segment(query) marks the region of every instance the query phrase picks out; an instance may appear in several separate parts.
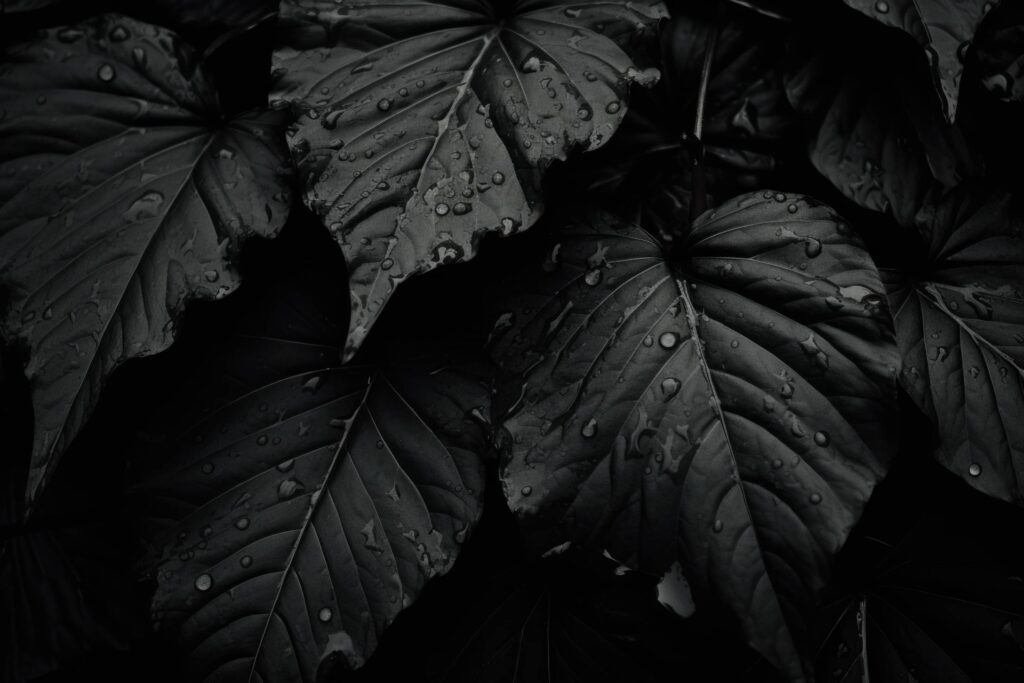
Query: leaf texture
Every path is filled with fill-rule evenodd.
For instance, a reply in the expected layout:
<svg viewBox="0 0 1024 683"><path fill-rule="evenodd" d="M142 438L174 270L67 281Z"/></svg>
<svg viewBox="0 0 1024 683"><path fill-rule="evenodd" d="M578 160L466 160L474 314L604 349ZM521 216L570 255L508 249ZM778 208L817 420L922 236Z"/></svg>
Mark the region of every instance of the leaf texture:
<svg viewBox="0 0 1024 683"><path fill-rule="evenodd" d="M669 260L646 232L599 216L554 232L541 258L521 271L516 282L525 291L496 319L494 355L506 372L497 409L510 436L502 475L510 505L527 524L556 542L567 539L602 546L626 563L660 575L677 559L703 596L726 604L755 648L793 679L805 677L799 653L807 647L802 620L824 582L831 562L888 464L884 419L894 392L897 357L881 283L868 254L833 211L804 197L768 192L742 196L699 218L676 259Z"/></svg>
<svg viewBox="0 0 1024 683"><path fill-rule="evenodd" d="M473 257L481 235L492 231L507 235L528 228L540 214L540 171L575 148L597 148L613 134L625 112L628 82L653 82L657 73L636 69L624 49L642 41L647 29L665 12L659 2L564 3L533 0L519 3L508 13L498 2L328 2L324 0L289 0L282 5L282 44L275 52L276 100L293 105L302 112L288 141L302 177L305 201L335 234L349 265L353 309L346 355L353 355L396 286L411 275Z"/></svg>
<svg viewBox="0 0 1024 683"><path fill-rule="evenodd" d="M1024 216L1017 201L1009 191L979 192L974 188L963 188L926 207L917 219L926 243L926 267L918 278L885 272L903 363L901 382L918 406L928 414L940 430L941 442L937 456L940 462L975 488L1003 500L1024 503L1024 426L1019 418L1024 412Z"/></svg>
<svg viewBox="0 0 1024 683"><path fill-rule="evenodd" d="M255 337L228 347L224 374L240 383L214 410L140 454L162 463L135 488L134 495L149 502L146 514L160 531L150 535L152 564L158 584L152 607L157 622L176 626L190 678L198 680L311 681L334 667L357 668L372 654L385 627L415 599L429 578L447 571L479 516L482 486L481 429L468 417L487 403L486 387L452 370L417 365L339 368L336 348L305 342Z"/></svg>
<svg viewBox="0 0 1024 683"><path fill-rule="evenodd" d="M964 55L984 16L995 5L987 0L843 0L847 5L886 26L906 32L925 49L937 88L942 98L943 110L948 121L955 120L962 76Z"/></svg>
<svg viewBox="0 0 1024 683"><path fill-rule="evenodd" d="M0 277L10 292L1 328L8 341L26 344L36 429L28 485L29 498L39 493L54 464L87 419L110 372L126 359L160 352L173 342L175 319L189 298L220 298L236 288L240 280L230 261L246 236L273 236L283 223L290 205L286 150L280 136L281 116L274 112L253 112L219 123L216 96L209 83L190 65L191 53L169 31L108 14L75 26L51 29L5 50L0 86Z"/></svg>

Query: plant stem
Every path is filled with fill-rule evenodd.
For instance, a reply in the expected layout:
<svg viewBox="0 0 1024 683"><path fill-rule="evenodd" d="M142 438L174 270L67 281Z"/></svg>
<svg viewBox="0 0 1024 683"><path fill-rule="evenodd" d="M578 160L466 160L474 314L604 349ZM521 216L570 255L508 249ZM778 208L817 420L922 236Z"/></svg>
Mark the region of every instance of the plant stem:
<svg viewBox="0 0 1024 683"><path fill-rule="evenodd" d="M714 55L717 45L720 27L716 24L711 31L709 36L702 67L696 103L690 152L693 166L693 189L691 203L690 217L692 221L707 209L707 197L704 161L703 126L707 92L710 79Z"/></svg>

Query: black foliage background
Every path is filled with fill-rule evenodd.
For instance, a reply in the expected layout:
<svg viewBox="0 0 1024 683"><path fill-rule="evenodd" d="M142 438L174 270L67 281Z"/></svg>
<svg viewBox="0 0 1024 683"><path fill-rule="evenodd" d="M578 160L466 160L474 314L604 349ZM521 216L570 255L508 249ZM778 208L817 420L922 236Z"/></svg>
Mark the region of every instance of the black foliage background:
<svg viewBox="0 0 1024 683"><path fill-rule="evenodd" d="M348 309L344 258L313 215L297 206L279 238L252 241L241 253L242 290L223 302L190 304L176 346L158 356L130 361L114 374L91 421L77 439L31 519L24 523L21 499L32 420L21 349L7 346L0 357L0 532L0 670L9 681L179 680L179 662L166 634L151 631L148 612L153 585L137 582L128 454L138 433L182 389L178 379L238 330L270 336L283 331L344 341ZM497 486L488 487L483 519L450 574L434 580L386 633L377 652L360 671L332 676L344 681L773 681L779 675L708 609L681 620L657 602L657 577L619 570L616 561L579 549L540 559L523 537ZM860 681L855 643L846 637L851 604L866 595L869 653L881 663L871 681L1022 681L1024 672L1024 510L984 497L934 461L935 430L905 395L896 434L899 456L838 559L835 575L814 631L821 643L815 659L820 681ZM670 76L652 90L635 92L626 121L606 148L553 166L544 185L549 204L564 207L601 201L669 240L690 215L693 148L678 140L692 125L692 98L680 97ZM0 41L14 41L35 28L69 23L110 10L175 28L202 50L227 112L239 112L266 103L275 3L180 0L146 3L94 0L86 2L7 2L0 23ZM819 53L882 89L900 88L901 73L928 81L927 64L919 49L836 2L750 2L783 20L731 3L675 2L669 9L697 25L733 20L763 41L755 68L777 69L780 81L793 54ZM749 158L771 159L771 165L738 170L710 153L705 160L708 178L727 196L763 186L815 196L854 223L878 265L912 274L923 265L921 238L886 215L857 206L817 172L807 158L807 124L796 112L765 139L730 138L728 126L710 126L708 145L749 145ZM527 252L531 234L503 239L488 237L477 260L432 272L396 294L373 336L479 339L488 331L464 311L474 310L489 278ZM970 75L990 73L1012 47L993 54L969 50L957 124L982 183L1017 179L1024 147L1024 103L1001 100ZM996 11L1019 28L1020 7L1005 0ZM717 106L712 87L708 122L723 118ZM699 65L691 63L680 79L700 80Z"/></svg>

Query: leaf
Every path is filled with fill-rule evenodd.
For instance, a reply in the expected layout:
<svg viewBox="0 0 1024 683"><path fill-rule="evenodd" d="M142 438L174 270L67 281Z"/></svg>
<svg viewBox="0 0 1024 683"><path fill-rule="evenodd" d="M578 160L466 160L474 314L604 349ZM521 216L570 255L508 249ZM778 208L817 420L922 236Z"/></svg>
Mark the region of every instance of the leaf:
<svg viewBox="0 0 1024 683"><path fill-rule="evenodd" d="M565 158L572 148L597 148L611 136L624 115L628 82L653 82L657 73L636 69L623 48L640 42L649 27L665 10L655 1L578 4L540 0L520 3L455 3L399 1L383 5L319 0L289 0L282 5L283 45L275 52L276 98L303 111L288 142L302 174L305 201L336 236L349 264L353 311L345 357L353 355L396 286L409 276L473 257L481 235L492 231L507 235L530 227L540 213L539 175L553 160Z"/></svg>
<svg viewBox="0 0 1024 683"><path fill-rule="evenodd" d="M158 464L133 491L135 496L149 503L146 515L156 523L148 538L154 549L151 562L158 584L152 607L157 622L176 626L190 678L206 680L304 681L338 665L357 669L371 655L384 628L415 599L429 578L447 572L480 514L483 434L470 415L487 410L487 388L441 363L393 362L387 365L339 367L335 347L276 338L252 337L227 344L218 356L225 378L233 388L211 412L139 453Z"/></svg>
<svg viewBox="0 0 1024 683"><path fill-rule="evenodd" d="M189 76L191 53L169 31L108 14L75 26L52 29L6 49L0 88L0 138L0 277L10 290L9 305L1 327L6 338L28 346L36 431L27 491L30 499L39 493L56 462L86 421L110 372L125 359L161 352L174 341L174 321L189 298L220 298L237 288L240 277L230 264L242 241L250 235L272 236L281 227L290 205L285 150L279 136L280 115L255 111L219 124L215 92L199 72Z"/></svg>
<svg viewBox="0 0 1024 683"><path fill-rule="evenodd" d="M963 57L984 16L995 5L987 0L843 0L847 5L886 26L904 31L925 49L937 90L941 96L943 112L949 122L955 120L963 70Z"/></svg>
<svg viewBox="0 0 1024 683"><path fill-rule="evenodd" d="M740 197L699 218L676 258L669 259L644 231L598 216L554 232L537 260L515 276L522 293L497 319L494 355L506 370L496 410L509 434L502 475L511 508L551 543L566 540L598 545L628 564L659 575L677 559L698 590L697 610L703 598L719 601L739 620L750 644L794 680L806 676L797 652L806 646L803 619L826 578L832 556L838 551L889 460L884 422L891 405L897 363L891 325L877 272L859 241L830 209L804 197L768 192Z"/></svg>
<svg viewBox="0 0 1024 683"><path fill-rule="evenodd" d="M1019 4L1008 3L1000 3L986 18L979 29L973 44L979 67L981 82L986 89L996 97L1005 101L1018 102L1024 101L1024 12Z"/></svg>
<svg viewBox="0 0 1024 683"><path fill-rule="evenodd" d="M661 80L651 90L640 90L631 97L630 109L617 134L594 157L577 160L571 173L584 179L595 198L620 207L626 198L639 202L644 226L668 243L690 223L690 194L693 183L693 165L690 145L702 66L711 35L718 32L703 115L703 139L710 196L724 199L765 185L779 164L781 143L790 140L797 118L787 99L782 77L788 32L778 30L778 23L741 10L714 21L695 15L676 15L665 25L661 38Z"/></svg>
<svg viewBox="0 0 1024 683"><path fill-rule="evenodd" d="M962 179L977 172L960 130L946 123L929 104L935 97L921 81L910 56L895 49L878 49L879 54L847 57L857 44L855 37L838 37L824 45L807 45L791 59L793 67L785 84L791 104L808 116L810 160L816 169L847 197L862 207L892 215L901 225L908 225L932 188L953 187Z"/></svg>
<svg viewBox="0 0 1024 683"><path fill-rule="evenodd" d="M1007 191L980 192L968 186L928 205L917 218L924 240L924 264L919 274L886 271L887 286L903 362L901 382L915 402L936 423L942 439L937 455L942 464L977 489L1002 500L1024 504L1024 426L1019 418L1024 411L1024 220L1017 198Z"/></svg>

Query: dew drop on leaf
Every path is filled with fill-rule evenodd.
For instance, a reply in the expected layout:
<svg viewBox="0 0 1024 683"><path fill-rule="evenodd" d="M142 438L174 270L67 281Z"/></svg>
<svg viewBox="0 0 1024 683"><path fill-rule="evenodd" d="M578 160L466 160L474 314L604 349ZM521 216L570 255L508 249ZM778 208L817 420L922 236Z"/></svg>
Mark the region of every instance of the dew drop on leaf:
<svg viewBox="0 0 1024 683"><path fill-rule="evenodd" d="M196 589L202 592L208 591L212 587L213 581L211 575L206 573L200 575L194 580L194 585Z"/></svg>
<svg viewBox="0 0 1024 683"><path fill-rule="evenodd" d="M597 432L598 426L597 422L595 418L591 418L582 426L581 431L581 435L586 438L591 438L595 436Z"/></svg>
<svg viewBox="0 0 1024 683"><path fill-rule="evenodd" d="M664 349L673 349L678 343L679 336L673 332L665 332L659 336L659 344Z"/></svg>
<svg viewBox="0 0 1024 683"><path fill-rule="evenodd" d="M979 463L971 463L968 469L968 472L971 477L977 477L981 475L982 469Z"/></svg>

